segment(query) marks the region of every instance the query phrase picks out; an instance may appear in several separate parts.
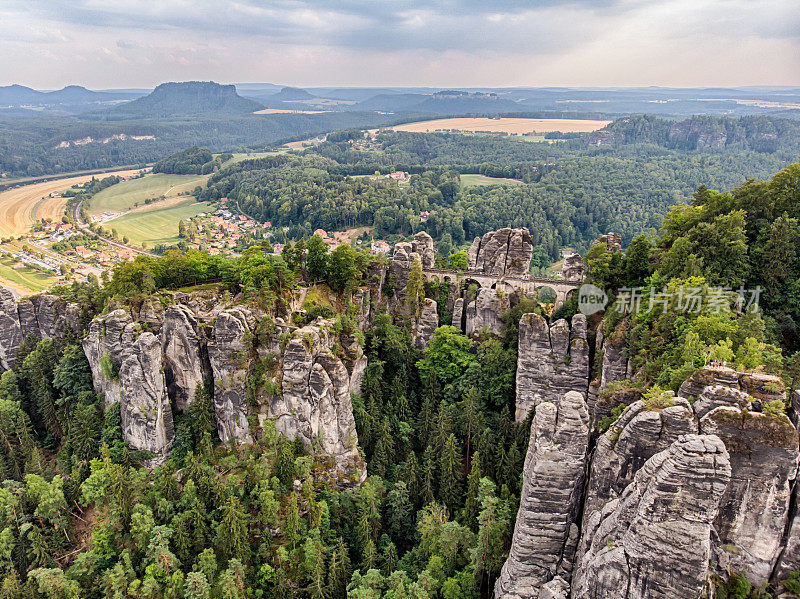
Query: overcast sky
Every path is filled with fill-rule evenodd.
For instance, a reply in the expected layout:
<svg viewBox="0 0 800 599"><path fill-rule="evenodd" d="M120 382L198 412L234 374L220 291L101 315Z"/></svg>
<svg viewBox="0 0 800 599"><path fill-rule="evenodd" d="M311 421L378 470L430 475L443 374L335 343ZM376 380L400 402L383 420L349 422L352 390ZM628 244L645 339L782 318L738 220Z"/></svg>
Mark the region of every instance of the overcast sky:
<svg viewBox="0 0 800 599"><path fill-rule="evenodd" d="M584 1L438 0L426 3L406 0L0 0L0 84L20 83L38 88L57 88L69 83L97 87L150 87L169 80L213 80L221 82L267 82L304 86L351 85L510 86L580 85L585 86L654 85L675 86L800 85L800 13L797 0L588 0Z"/></svg>

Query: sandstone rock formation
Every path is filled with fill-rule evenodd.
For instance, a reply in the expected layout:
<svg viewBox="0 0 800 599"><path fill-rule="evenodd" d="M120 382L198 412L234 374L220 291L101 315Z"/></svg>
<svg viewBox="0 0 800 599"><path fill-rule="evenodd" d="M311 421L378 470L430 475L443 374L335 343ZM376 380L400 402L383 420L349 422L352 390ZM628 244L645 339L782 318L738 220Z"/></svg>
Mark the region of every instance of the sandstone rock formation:
<svg viewBox="0 0 800 599"><path fill-rule="evenodd" d="M418 349L424 349L431 338L435 330L439 325L438 307L436 302L430 298L426 298L425 303L419 316L413 320L412 327L412 334L414 346Z"/></svg>
<svg viewBox="0 0 800 599"><path fill-rule="evenodd" d="M791 485L797 473L799 451L797 431L786 416L744 411L737 407L724 406L713 409L700 420L700 433L716 435L723 441L729 453L732 475L720 503L719 511L714 521L714 527L717 537L718 562L723 562L723 556L729 564L728 570L744 573L752 583L757 585L768 580L779 557L789 514Z"/></svg>
<svg viewBox="0 0 800 599"><path fill-rule="evenodd" d="M621 242L621 234L614 232L609 232L609 233L602 235L593 241L592 245L598 244L605 245L610 252L613 253L621 251L622 247Z"/></svg>
<svg viewBox="0 0 800 599"><path fill-rule="evenodd" d="M431 236L427 232L421 231L414 235L413 241L411 242L412 252L416 253L420 258L423 269L433 268L435 261L435 245Z"/></svg>
<svg viewBox="0 0 800 599"><path fill-rule="evenodd" d="M497 290L489 288L480 288L477 293L476 299L466 305L464 332L468 335L479 333L485 329L490 334L499 335L504 325L503 314L510 306L508 296L501 295Z"/></svg>
<svg viewBox="0 0 800 599"><path fill-rule="evenodd" d="M213 339L208 345L208 354L214 377L214 408L219 438L224 442L239 444L252 442L247 416L249 412L247 395L248 389L248 357L244 338L252 331L248 322L249 311L241 307L234 307L220 312L217 316L213 331Z"/></svg>
<svg viewBox="0 0 800 599"><path fill-rule="evenodd" d="M516 406L516 421L524 420L531 407L546 401L557 403L567 391L577 391L585 395L587 389L589 373L589 350L586 338L586 317L580 313L573 317L571 330L565 319L559 320L549 326L543 317L530 313L522 316L519 326L519 338L518 361L516 380L517 393Z"/></svg>
<svg viewBox="0 0 800 599"><path fill-rule="evenodd" d="M587 266L583 261L580 254L576 253L572 253L565 256L561 271L562 276L566 281L579 282L583 279Z"/></svg>
<svg viewBox="0 0 800 599"><path fill-rule="evenodd" d="M179 410L184 410L193 400L197 389L210 374L210 366L207 362L205 347L201 342L201 331L196 317L188 307L180 304L176 304L168 307L164 313L160 331L164 363L164 369L169 397Z"/></svg>
<svg viewBox="0 0 800 599"><path fill-rule="evenodd" d="M539 589L557 576L568 578L572 571L575 546L569 542L571 530L573 538L577 540L577 522L579 515L586 455L589 438L589 416L583 394L569 390L557 404L549 402L538 403L532 424L530 441L523 472L523 484L511 551L495 587L495 597L525 598L539 596Z"/></svg>
<svg viewBox="0 0 800 599"><path fill-rule="evenodd" d="M4 370L8 370L14 367L17 351L23 339L22 329L19 320L19 315L17 309L17 302L12 292L4 287L0 287L0 365Z"/></svg>
<svg viewBox="0 0 800 599"><path fill-rule="evenodd" d="M518 229L504 228L496 231L487 232L482 238L475 238L468 252L469 268L493 274L518 276L528 274L533 250L532 238L527 228Z"/></svg>
<svg viewBox="0 0 800 599"><path fill-rule="evenodd" d="M318 318L315 322L295 331L283 354L282 379L282 392L272 398L268 416L275 418L277 429L291 439L300 438L306 447L311 448L315 441L319 439L322 450L335 458L341 469L358 471L358 476L365 475L358 453L356 432L350 395L351 385L351 375L344 362L332 352L337 340L332 333L333 321ZM356 353L360 352L354 339L344 351Z"/></svg>
<svg viewBox="0 0 800 599"><path fill-rule="evenodd" d="M602 355L602 361L600 377L600 390L605 389L610 383L630 377L632 373L630 372L628 359L624 352L625 344L624 330L620 329L614 331L607 335L602 322L598 329L596 343L596 347L599 347Z"/></svg>
<svg viewBox="0 0 800 599"><path fill-rule="evenodd" d="M579 561L572 582L572 597L578 599L698 599L706 582L709 567L711 526L731 475L728 453L720 439L714 436L690 434L682 436L667 449L651 457L638 472L620 497L611 501L591 516L582 537Z"/></svg>
<svg viewBox="0 0 800 599"><path fill-rule="evenodd" d="M666 449L682 435L696 433L698 425L690 405L684 398L674 398L674 405L662 408L651 406L640 400L629 406L605 434L600 437L594 450L584 506L584 528L592 515L602 509L607 502L620 496L633 479L637 471L655 454Z"/></svg>
<svg viewBox="0 0 800 599"><path fill-rule="evenodd" d="M87 336L81 343L91 369L94 388L97 393L103 393L106 407L121 400L118 372L123 362L130 352L137 335L136 328L129 313L121 308L107 314L103 317L97 317L91 322Z"/></svg>
<svg viewBox="0 0 800 599"><path fill-rule="evenodd" d="M123 437L130 447L137 450L145 450L156 454L155 463L159 463L165 459L171 447L174 435L173 418L169 400L166 391L161 359L161 343L152 333L146 332L140 335L129 349L119 369L121 423Z"/></svg>
<svg viewBox="0 0 800 599"><path fill-rule="evenodd" d="M17 350L28 334L41 338L62 338L68 328L77 331L80 314L80 309L76 304L68 303L57 296L45 294L22 299L18 303L10 290L0 286L0 368L5 370L14 368Z"/></svg>

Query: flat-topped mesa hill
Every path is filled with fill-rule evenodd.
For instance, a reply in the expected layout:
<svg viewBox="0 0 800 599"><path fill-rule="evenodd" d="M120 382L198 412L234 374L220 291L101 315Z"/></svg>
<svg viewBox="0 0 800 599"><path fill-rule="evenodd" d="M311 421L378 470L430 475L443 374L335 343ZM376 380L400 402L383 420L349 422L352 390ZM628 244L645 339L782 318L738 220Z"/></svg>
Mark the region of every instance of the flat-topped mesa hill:
<svg viewBox="0 0 800 599"><path fill-rule="evenodd" d="M104 120L147 119L202 115L222 115L249 114L263 107L258 102L239 96L234 85L223 85L213 82L189 81L191 82L171 82L160 84L150 94L126 103L98 112L91 113L85 116Z"/></svg>

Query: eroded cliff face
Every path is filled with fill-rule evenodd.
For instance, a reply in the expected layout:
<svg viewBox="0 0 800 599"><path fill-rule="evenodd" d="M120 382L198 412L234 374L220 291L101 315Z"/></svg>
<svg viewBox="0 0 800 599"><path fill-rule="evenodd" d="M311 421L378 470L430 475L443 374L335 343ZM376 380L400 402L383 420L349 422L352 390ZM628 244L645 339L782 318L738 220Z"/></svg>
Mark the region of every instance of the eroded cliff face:
<svg viewBox="0 0 800 599"><path fill-rule="evenodd" d="M186 305L176 304L168 307L164 314L160 332L168 394L172 402L178 410L185 410L193 400L198 389L210 374L210 370L204 336L195 314Z"/></svg>
<svg viewBox="0 0 800 599"><path fill-rule="evenodd" d="M544 596L699 599L714 573L724 578L739 572L756 584L779 583L800 565L800 528L795 498L800 444L797 431L789 416L766 409L771 401L786 399L785 385L777 376L760 373L741 373L719 365L699 369L684 382L679 393L645 394L635 384L606 392L593 408L598 410L624 395L622 414L596 442L587 464L588 479L581 503L579 566L571 580L568 571L557 572L545 583L540 579L513 595L505 585L499 595L538 598ZM530 533L526 538L515 535L508 563L515 567L519 553L543 533ZM518 519L543 518L541 507L527 504L522 498ZM526 315L522 320L537 324L535 339L545 340L547 328L543 320ZM536 450L532 440L526 460L525 478ZM526 359L521 336L518 374ZM548 404L537 402L534 422ZM558 518L559 508L554 504L548 513ZM528 393L524 385L518 385L518 395ZM601 414L595 413L591 421L594 428ZM547 355L548 345L535 355Z"/></svg>
<svg viewBox="0 0 800 599"><path fill-rule="evenodd" d="M519 343L516 379L517 392L516 407L516 421L524 420L531 408L545 401L557 404L562 396L568 391L576 391L586 395L589 376L589 349L586 337L586 317L580 313L573 317L571 328L563 318L550 325L543 317L530 313L522 316L519 326Z"/></svg>
<svg viewBox="0 0 800 599"><path fill-rule="evenodd" d="M341 468L364 477L365 471L358 452L356 431L351 402L351 377L361 377L364 360L356 339L352 337L340 344L340 339L333 332L334 321L319 318L314 322L293 332L284 352L281 378L282 392L272 398L267 416L275 419L278 430L291 439L300 438L306 447L312 449L317 443L325 453L335 457ZM344 361L340 356L348 356Z"/></svg>
<svg viewBox="0 0 800 599"><path fill-rule="evenodd" d="M719 511L714 521L716 558L723 568L745 574L751 582L758 585L769 580L780 554L789 515L791 487L796 475L798 464L798 433L787 417L742 410L736 407L720 406L707 413L700 421L700 431L704 434L713 434L721 439L729 452L732 475L721 501Z"/></svg>
<svg viewBox="0 0 800 599"><path fill-rule="evenodd" d="M492 274L518 276L528 274L533 250L532 236L527 228L515 229L503 228L495 231L491 231L480 237L475 238L468 252L469 268Z"/></svg>
<svg viewBox="0 0 800 599"><path fill-rule="evenodd" d="M520 504L510 553L495 587L495 597L525 598L539 596L539 589L559 576L563 580L571 575L578 537L578 521L582 498L584 469L589 438L589 416L583 393L571 391L565 394L558 403L544 402L537 405L532 425L529 447L525 462Z"/></svg>
<svg viewBox="0 0 800 599"><path fill-rule="evenodd" d="M45 294L23 299L17 302L10 290L0 286L0 368L6 370L14 367L17 350L28 335L33 335L39 338L62 338L68 328L77 332L81 309L75 304L68 303L56 296Z"/></svg>
<svg viewBox="0 0 800 599"><path fill-rule="evenodd" d="M235 444L251 443L252 439L247 418L249 411L247 395L248 391L248 357L245 345L246 336L250 334L254 319L248 310L242 307L234 307L222 311L217 315L212 338L208 345L208 354L214 377L214 406L218 436L223 442ZM252 323L248 325L248 316Z"/></svg>
<svg viewBox="0 0 800 599"><path fill-rule="evenodd" d="M480 288L477 293L475 300L467 303L463 330L469 337L483 332L495 335L501 335L504 325L503 314L510 306L510 298L494 289L488 288Z"/></svg>
<svg viewBox="0 0 800 599"><path fill-rule="evenodd" d="M131 346L119 369L120 408L123 437L132 449L149 451L156 454L155 463L163 462L169 454L174 438L173 415L167 394L162 366L160 341L152 333L146 332L141 334Z"/></svg>
<svg viewBox="0 0 800 599"><path fill-rule="evenodd" d="M350 394L359 391L367 361L355 335L334 331L335 321L319 318L302 329L268 317L254 308L242 305L226 307L194 301L196 312L186 304L173 304L160 312L161 321L135 322L129 310L118 309L93 320L83 346L91 368L96 391L105 394L106 406L119 401L123 419L123 437L132 447L153 452L160 459L168 455L173 439L173 413L185 410L194 399L196 391L208 380L213 380L213 404L218 435L225 443L240 444L252 443L256 431L252 427L274 418L278 430L291 439L299 438L309 450L330 454L339 470L361 481L366 471L359 455ZM420 333L430 335L436 326L429 326ZM271 323L267 328L260 327L265 320Z"/></svg>
<svg viewBox="0 0 800 599"><path fill-rule="evenodd" d="M619 498L610 501L602 509L591 516L582 536L579 560L572 586L572 597L582 599L699 598L706 583L711 552L710 539L712 524L731 475L728 453L722 441L717 436L691 434L682 436L667 449L651 457L637 473Z"/></svg>
<svg viewBox="0 0 800 599"><path fill-rule="evenodd" d="M592 515L599 511L610 501L619 497L633 480L636 473L653 455L668 448L682 435L696 433L698 424L690 405L684 398L675 398L673 406L663 407L651 406L640 400L629 406L607 432L599 437L593 455L584 506L583 520L585 529Z"/></svg>

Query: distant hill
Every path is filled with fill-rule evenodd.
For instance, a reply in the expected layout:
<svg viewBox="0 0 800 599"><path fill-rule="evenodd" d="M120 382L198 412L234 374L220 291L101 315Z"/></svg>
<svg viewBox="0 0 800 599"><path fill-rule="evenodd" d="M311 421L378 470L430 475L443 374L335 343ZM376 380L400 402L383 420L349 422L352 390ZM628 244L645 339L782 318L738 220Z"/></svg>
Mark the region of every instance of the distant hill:
<svg viewBox="0 0 800 599"><path fill-rule="evenodd" d="M282 101L294 101L315 99L317 97L302 88L290 87L284 87L276 94L269 96L272 99Z"/></svg>
<svg viewBox="0 0 800 599"><path fill-rule="evenodd" d="M673 149L688 150L707 150L734 148L770 153L786 150L796 156L800 145L800 123L794 120L762 116L748 116L737 118L697 115L681 121L668 120L649 115L636 115L617 119L602 129L586 135L584 139L592 146L616 146L624 144L654 144Z"/></svg>
<svg viewBox="0 0 800 599"><path fill-rule="evenodd" d="M28 104L40 101L46 94L25 86L15 84L8 86L0 87L0 105L9 106L15 106L21 104Z"/></svg>
<svg viewBox="0 0 800 599"><path fill-rule="evenodd" d="M172 82L159 85L148 95L126 103L98 112L87 114L86 118L104 120L150 119L205 115L231 115L251 113L263 107L258 102L239 96L234 85L223 85L213 82Z"/></svg>
<svg viewBox="0 0 800 599"><path fill-rule="evenodd" d="M96 92L77 85L71 85L59 90L46 92L33 89L25 86L15 84L0 88L0 109L4 109L4 114L16 113L23 114L30 114L30 110L19 110L25 107L32 107L38 111L42 109L51 114L74 114L83 112L90 108L125 100L135 98L137 94L117 92Z"/></svg>

